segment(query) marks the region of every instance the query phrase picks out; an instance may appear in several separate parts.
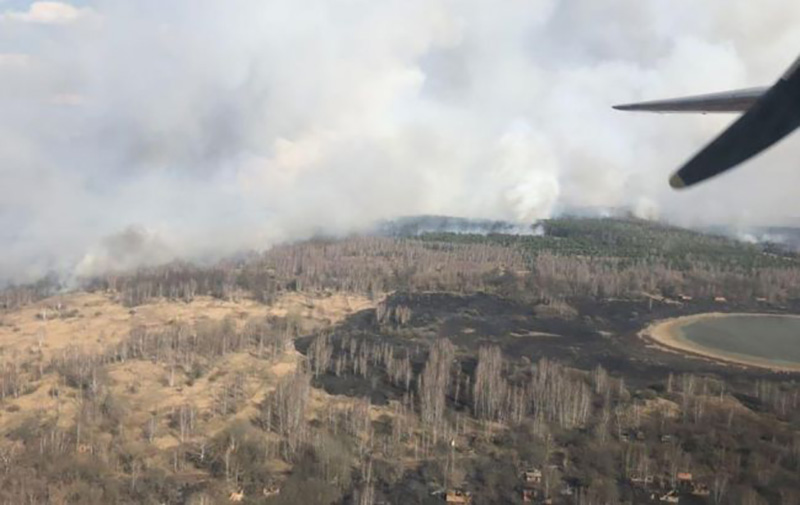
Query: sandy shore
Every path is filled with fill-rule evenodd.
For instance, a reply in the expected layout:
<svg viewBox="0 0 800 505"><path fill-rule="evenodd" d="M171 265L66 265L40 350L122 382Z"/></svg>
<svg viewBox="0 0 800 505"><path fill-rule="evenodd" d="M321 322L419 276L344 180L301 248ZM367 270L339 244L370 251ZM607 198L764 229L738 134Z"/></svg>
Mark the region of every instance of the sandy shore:
<svg viewBox="0 0 800 505"><path fill-rule="evenodd" d="M696 344L684 338L681 329L684 326L700 320L737 315L752 317L762 317L775 316L776 314L730 313L715 313L698 314L656 321L651 324L639 333L639 336L645 340L672 351L697 356L711 360L728 364L762 368L777 372L800 372L800 364L779 363L763 358L743 356L707 348ZM798 315L781 315L781 317L791 317L800 318Z"/></svg>

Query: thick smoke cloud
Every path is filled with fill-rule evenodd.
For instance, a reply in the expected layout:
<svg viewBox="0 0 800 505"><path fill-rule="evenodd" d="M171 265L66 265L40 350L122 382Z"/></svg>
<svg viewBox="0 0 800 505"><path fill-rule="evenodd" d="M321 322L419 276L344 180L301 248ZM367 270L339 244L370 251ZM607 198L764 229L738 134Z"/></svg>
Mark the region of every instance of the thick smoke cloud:
<svg viewBox="0 0 800 505"><path fill-rule="evenodd" d="M530 0L526 1L452 0L135 0L98 0L76 3L0 1L0 279L25 280L51 269L86 273L181 257L206 259L323 232L344 233L398 215L443 214L529 222L572 208L628 206L647 216L700 225L774 223L798 215L797 137L742 169L695 190L677 194L666 187L668 173L720 130L732 118L630 115L610 110L612 103L768 84L792 62L800 45L800 6L782 1L714 0L700 4L687 0Z"/></svg>

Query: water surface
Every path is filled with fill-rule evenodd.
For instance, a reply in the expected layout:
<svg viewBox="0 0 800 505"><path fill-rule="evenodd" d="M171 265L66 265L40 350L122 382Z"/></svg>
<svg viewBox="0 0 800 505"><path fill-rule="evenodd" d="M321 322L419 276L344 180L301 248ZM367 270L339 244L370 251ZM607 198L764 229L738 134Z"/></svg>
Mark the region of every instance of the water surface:
<svg viewBox="0 0 800 505"><path fill-rule="evenodd" d="M800 317L795 316L747 314L732 314L730 315L710 315L706 318L698 318L678 327L678 338L687 342L696 347L710 351L715 354L728 355L735 358L762 362L766 361L778 365L800 365Z"/></svg>

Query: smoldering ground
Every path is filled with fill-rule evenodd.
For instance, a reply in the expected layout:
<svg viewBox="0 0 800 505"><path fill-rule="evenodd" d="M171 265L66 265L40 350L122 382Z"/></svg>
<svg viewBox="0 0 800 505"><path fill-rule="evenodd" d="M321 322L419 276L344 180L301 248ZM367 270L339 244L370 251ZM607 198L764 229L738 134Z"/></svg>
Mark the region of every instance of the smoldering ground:
<svg viewBox="0 0 800 505"><path fill-rule="evenodd" d="M609 109L614 103L768 84L793 60L800 45L799 6L780 1L714 0L699 5L688 0L541 0L494 2L483 0L307 0L154 1L88 0L73 4L0 0L0 271L0 278L25 281L50 269L88 273L181 257L210 258L324 232L343 234L398 215L433 214L466 216L528 223L572 207L631 207L649 215L687 224L770 224L798 214L797 138L788 141L744 168L692 191L674 194L665 183L669 172L733 118L627 115ZM136 247L116 247L127 229L137 233Z"/></svg>

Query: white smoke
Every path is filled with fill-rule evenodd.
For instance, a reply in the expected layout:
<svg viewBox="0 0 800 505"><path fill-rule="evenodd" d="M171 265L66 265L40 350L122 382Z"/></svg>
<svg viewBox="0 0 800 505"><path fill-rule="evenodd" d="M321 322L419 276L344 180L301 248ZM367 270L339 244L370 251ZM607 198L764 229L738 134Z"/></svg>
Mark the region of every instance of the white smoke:
<svg viewBox="0 0 800 505"><path fill-rule="evenodd" d="M91 248L85 255L75 269L76 276L84 278L110 271L125 271L143 264L162 264L175 259L169 248L158 235L140 227L132 226L118 233L103 239L100 244Z"/></svg>
<svg viewBox="0 0 800 505"><path fill-rule="evenodd" d="M766 224L800 213L796 161L800 145L796 137L742 169L694 190L676 194L665 185L669 173L733 118L625 114L609 109L615 103L770 83L792 62L800 45L800 6L781 1L713 0L701 4L687 0L542 0L495 2L488 0L225 0L85 0L77 4L0 0L0 258L0 278L24 280L49 269L64 270L78 264L89 270L157 261L167 257L209 258L323 232L341 233L362 229L377 220L413 214L454 215L530 223L568 207L628 207L644 217L658 216L685 224ZM106 239L133 225L156 246L116 258Z"/></svg>

